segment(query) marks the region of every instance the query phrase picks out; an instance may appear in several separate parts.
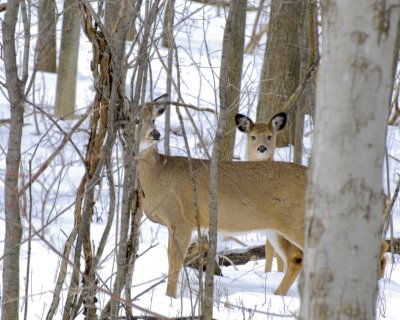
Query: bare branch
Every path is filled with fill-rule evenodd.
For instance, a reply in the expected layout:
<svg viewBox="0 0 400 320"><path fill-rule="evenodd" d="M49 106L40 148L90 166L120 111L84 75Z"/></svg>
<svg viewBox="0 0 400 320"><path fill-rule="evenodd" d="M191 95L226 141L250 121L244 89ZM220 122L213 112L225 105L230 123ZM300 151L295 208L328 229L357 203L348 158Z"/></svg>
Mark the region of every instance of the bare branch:
<svg viewBox="0 0 400 320"><path fill-rule="evenodd" d="M72 136L85 120L92 111L92 109L88 108L87 112L81 116L81 117L71 130L69 133L65 133L59 125L58 128L64 133L64 137L60 144L56 149L49 157L48 159L44 161L39 170L34 173L30 178L28 182L23 186L21 191L26 190L31 184L35 182L40 175L46 170L49 165L54 159L62 150L69 141L72 144L78 152L78 155L81 155L79 150L71 139ZM38 109L57 125L57 121L56 121L41 108L37 106L33 106ZM85 163L85 162L82 156L81 157L82 162Z"/></svg>

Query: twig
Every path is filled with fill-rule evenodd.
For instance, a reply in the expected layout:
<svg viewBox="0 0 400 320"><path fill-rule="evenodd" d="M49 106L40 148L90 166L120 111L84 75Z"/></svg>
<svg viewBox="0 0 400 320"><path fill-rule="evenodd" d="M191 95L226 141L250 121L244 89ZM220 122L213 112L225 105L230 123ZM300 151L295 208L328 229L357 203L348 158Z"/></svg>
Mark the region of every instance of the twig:
<svg viewBox="0 0 400 320"><path fill-rule="evenodd" d="M21 86L22 90L25 90L26 83L28 79L29 63L29 52L31 35L30 32L30 21L28 17L27 9L26 4L30 5L30 2L21 1L21 9L23 24L24 34L23 67L21 82Z"/></svg>
<svg viewBox="0 0 400 320"><path fill-rule="evenodd" d="M194 129L195 133L198 138L201 145L206 155L207 159L210 159L211 157L209 153L202 137L192 116L189 111L185 107L186 114L188 117L191 124ZM154 44L155 51L157 54L159 58L159 60L165 70L167 70L167 67L157 47ZM179 87L172 78L171 80L173 85L176 91L179 92ZM178 50L175 50L175 55L177 55ZM178 61L177 56L176 56L175 60ZM151 43L155 43L154 41Z"/></svg>
<svg viewBox="0 0 400 320"><path fill-rule="evenodd" d="M316 73L318 69L318 59L316 59L310 66L307 71L303 79L296 89L288 99L286 100L281 109L282 110L287 113L291 113L295 107L295 103L298 99L301 94L304 90L305 86L309 79L313 77Z"/></svg>
<svg viewBox="0 0 400 320"><path fill-rule="evenodd" d="M72 264L69 259L70 252L74 241L78 232L78 226L74 226L68 239L64 244L64 250L61 255L51 244L50 246L56 253L60 255L61 259L61 264L55 287L53 293L53 299L50 307L45 320L52 320L59 304L60 298L60 294L67 275L68 264ZM46 239L39 234L39 237L47 243Z"/></svg>
<svg viewBox="0 0 400 320"><path fill-rule="evenodd" d="M190 109L201 112L209 112L215 114L216 114L215 110L214 110L210 108L200 108L195 106L191 104L183 103L175 101L155 101L146 103L148 105L173 105L178 107L182 107Z"/></svg>
<svg viewBox="0 0 400 320"><path fill-rule="evenodd" d="M203 4L216 6L219 7L230 7L232 3L231 1L219 0L192 0L195 2ZM256 6L248 5L246 9L246 11L256 11L260 9Z"/></svg>
<svg viewBox="0 0 400 320"><path fill-rule="evenodd" d="M143 291L132 298L131 301L135 301L136 300L140 297L148 292L159 285L163 283L165 283L166 278L165 277L163 278L162 279L151 286L147 288Z"/></svg>
<svg viewBox="0 0 400 320"><path fill-rule="evenodd" d="M81 125L87 117L93 110L89 107L87 111L84 115L83 114L77 123L74 126L69 133L66 133L62 130L64 137L60 144L57 148L41 166L37 172L30 177L29 181L22 187L22 191L27 189L31 184L36 181L41 174L46 170L49 165L54 159L61 151L68 142L72 142L70 143L75 146L75 149L79 151L79 149L75 145L71 139L71 137L73 134ZM47 116L55 123L57 122L51 117L41 108L37 106L33 107L37 108ZM85 163L83 159L82 157L82 162Z"/></svg>
<svg viewBox="0 0 400 320"><path fill-rule="evenodd" d="M10 124L10 119L9 118L7 119L0 119L0 126L7 124Z"/></svg>
<svg viewBox="0 0 400 320"><path fill-rule="evenodd" d="M398 174L399 179L398 179L396 187L389 205L387 205L385 210L384 213L384 217L385 221L383 231L384 229L384 232L383 237L387 231L389 224L391 213L392 210L395 202L396 202L399 193L400 187L400 175Z"/></svg>
<svg viewBox="0 0 400 320"><path fill-rule="evenodd" d="M234 269L237 271L238 269L233 261L226 256L224 255L218 255L221 259L222 257L222 261L224 260L228 261L231 266L235 268Z"/></svg>
<svg viewBox="0 0 400 320"><path fill-rule="evenodd" d="M71 208L74 204L75 203L72 203L61 212L58 214L56 216L43 226L38 229L35 229L31 236L32 238L34 237L43 231L46 227L50 225L61 216ZM28 241L28 239L20 241L20 245L22 245ZM0 260L1 262L4 258L4 253L1 257L0 255ZM3 220L5 219L0 219L1 220L5 221Z"/></svg>
<svg viewBox="0 0 400 320"><path fill-rule="evenodd" d="M267 33L268 29L268 23L265 23L257 33L252 34L250 41L247 45L245 49L245 53L247 54L251 54L253 53L256 46L260 41L263 35Z"/></svg>
<svg viewBox="0 0 400 320"><path fill-rule="evenodd" d="M32 196L32 189L30 185L29 190L29 200L28 221L28 245L26 273L25 293L24 304L25 302L24 319L27 320L28 308L28 298L29 282L30 278L29 276L30 270L31 258L32 228L32 201L33 203ZM31 179L32 169L32 164L30 159L29 164L29 176Z"/></svg>
<svg viewBox="0 0 400 320"><path fill-rule="evenodd" d="M245 53L249 54L253 53L255 47L258 43L261 38L261 36L264 32L264 28L266 24L262 27L260 31L256 34L256 29L259 24L260 17L264 7L264 4L265 0L260 0L259 3L257 12L252 33L250 37L250 41L246 47L245 49ZM266 33L267 29L265 29Z"/></svg>
<svg viewBox="0 0 400 320"><path fill-rule="evenodd" d="M234 241L240 245L244 247L248 247L249 246L245 243L241 241L235 237L232 236L228 236L223 239L225 240L230 240Z"/></svg>
<svg viewBox="0 0 400 320"><path fill-rule="evenodd" d="M233 304L228 301L224 302L222 301L219 303L222 304L226 307L229 308L235 308L241 310L247 311L251 311L252 313L256 313L261 314L266 316L271 317L288 318L297 319L297 315L295 314L283 314L267 312L255 309L248 308L244 308L244 306L241 306Z"/></svg>
<svg viewBox="0 0 400 320"><path fill-rule="evenodd" d="M160 243L155 243L157 244L152 245L141 253L142 254L139 254L138 253L137 258L143 257L142 256L152 249L158 246L159 244Z"/></svg>

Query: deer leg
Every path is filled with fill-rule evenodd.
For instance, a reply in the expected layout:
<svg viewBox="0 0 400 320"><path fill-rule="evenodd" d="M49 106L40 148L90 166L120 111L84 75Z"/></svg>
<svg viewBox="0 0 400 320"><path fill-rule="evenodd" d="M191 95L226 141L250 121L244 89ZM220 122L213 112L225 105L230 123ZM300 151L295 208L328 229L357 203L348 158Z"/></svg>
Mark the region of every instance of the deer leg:
<svg viewBox="0 0 400 320"><path fill-rule="evenodd" d="M168 253L168 260L169 268L168 275L167 290L166 295L175 298L177 297L177 287L179 274L183 261L185 255L189 246L191 237L191 228L187 226L183 226L175 229L169 228Z"/></svg>
<svg viewBox="0 0 400 320"><path fill-rule="evenodd" d="M268 240L266 240L265 247L265 272L271 272L272 268L272 264L274 252L274 250L271 244Z"/></svg>
<svg viewBox="0 0 400 320"><path fill-rule="evenodd" d="M283 272L284 268L284 263L280 256L274 252L274 249L269 240L267 238L265 245L265 257L266 261L265 264L265 272L271 272L272 268L272 264L274 255L276 256L277 260L277 268L278 272Z"/></svg>
<svg viewBox="0 0 400 320"><path fill-rule="evenodd" d="M302 250L293 244L281 235L277 235L271 238L271 242L278 253L281 256L285 263L285 269L284 276L274 294L279 295L285 295L297 277L302 268L302 264L303 254Z"/></svg>
<svg viewBox="0 0 400 320"><path fill-rule="evenodd" d="M284 262L281 257L277 254L276 253L277 263L277 271L280 272L284 272Z"/></svg>
<svg viewBox="0 0 400 320"><path fill-rule="evenodd" d="M385 253L389 248L389 246L386 241L382 241L381 244L381 252L380 265L379 278L383 278L384 276L386 266L387 262L387 257L386 259Z"/></svg>

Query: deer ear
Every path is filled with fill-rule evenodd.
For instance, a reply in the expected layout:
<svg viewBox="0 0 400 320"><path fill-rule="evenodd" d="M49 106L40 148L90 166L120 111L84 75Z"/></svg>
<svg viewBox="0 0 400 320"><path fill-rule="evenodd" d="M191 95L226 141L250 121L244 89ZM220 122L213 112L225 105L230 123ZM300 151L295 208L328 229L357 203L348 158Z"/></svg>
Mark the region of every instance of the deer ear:
<svg viewBox="0 0 400 320"><path fill-rule="evenodd" d="M238 128L241 132L248 133L250 130L254 125L253 121L248 117L244 115L240 114L236 114L235 117L235 121Z"/></svg>
<svg viewBox="0 0 400 320"><path fill-rule="evenodd" d="M164 102L168 101L169 95L166 93L154 99L153 102Z"/></svg>
<svg viewBox="0 0 400 320"><path fill-rule="evenodd" d="M164 94L154 99L153 102L157 102L152 106L152 114L153 118L156 118L162 115L166 109L167 107L166 101L167 103L169 96L168 94Z"/></svg>
<svg viewBox="0 0 400 320"><path fill-rule="evenodd" d="M286 125L287 117L286 113L282 112L281 112L272 117L272 118L270 121L270 126L272 131L275 132L282 130L285 126Z"/></svg>

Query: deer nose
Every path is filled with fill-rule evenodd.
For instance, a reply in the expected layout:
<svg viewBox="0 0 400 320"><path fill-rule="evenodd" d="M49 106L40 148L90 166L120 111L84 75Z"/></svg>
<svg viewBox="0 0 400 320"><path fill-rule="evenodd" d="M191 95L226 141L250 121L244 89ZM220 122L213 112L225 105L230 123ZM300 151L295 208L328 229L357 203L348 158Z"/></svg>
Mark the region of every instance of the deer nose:
<svg viewBox="0 0 400 320"><path fill-rule="evenodd" d="M257 152L264 153L268 150L267 149L264 145L260 145L262 146L259 146L257 150L259 151Z"/></svg>
<svg viewBox="0 0 400 320"><path fill-rule="evenodd" d="M154 129L151 133L151 135L152 139L157 141L160 140L161 135L158 130Z"/></svg>

